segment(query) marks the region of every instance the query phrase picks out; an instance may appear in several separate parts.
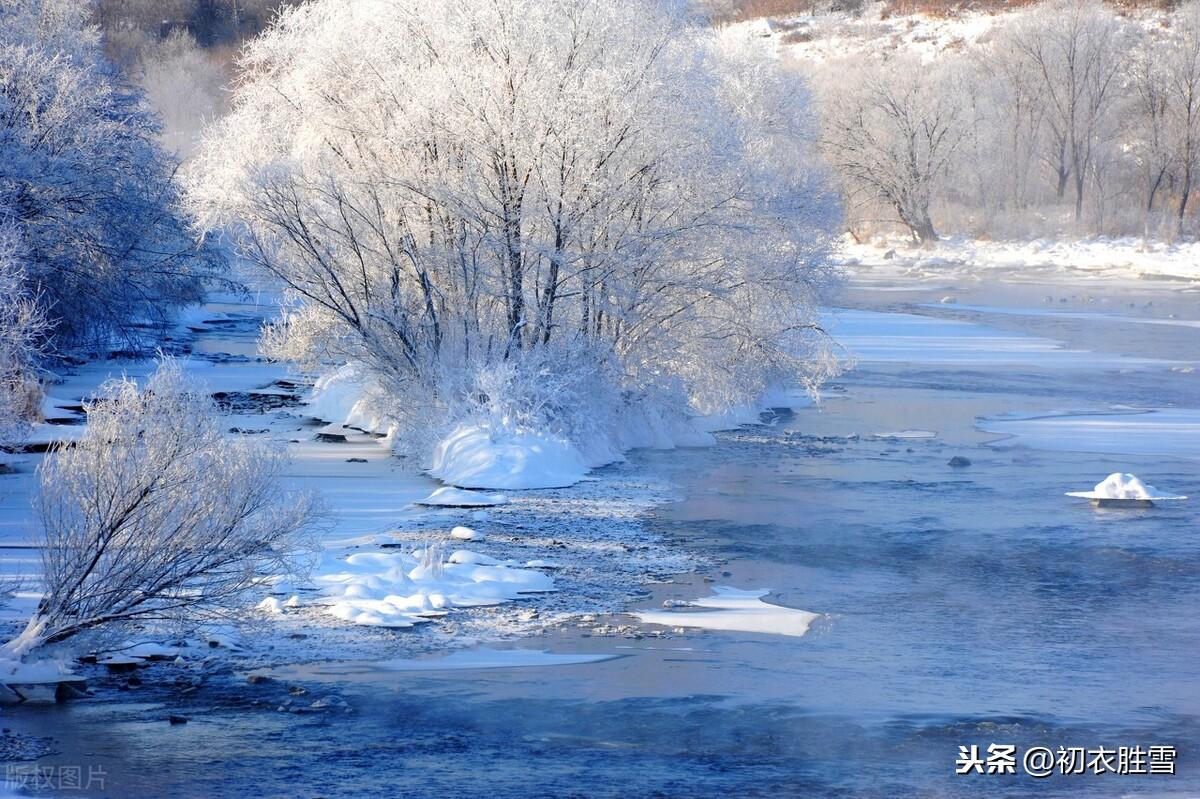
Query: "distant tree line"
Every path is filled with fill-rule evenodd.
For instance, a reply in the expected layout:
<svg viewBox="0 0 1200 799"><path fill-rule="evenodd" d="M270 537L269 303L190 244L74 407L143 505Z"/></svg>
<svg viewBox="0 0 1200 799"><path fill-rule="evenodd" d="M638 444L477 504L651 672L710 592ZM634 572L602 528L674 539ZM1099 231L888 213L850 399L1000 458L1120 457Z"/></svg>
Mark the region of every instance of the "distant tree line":
<svg viewBox="0 0 1200 799"><path fill-rule="evenodd" d="M841 183L853 228L896 219L920 241L935 240L940 229L975 235L1138 234L1169 239L1190 231L1200 164L1200 4L1194 0L1161 17L1160 26L1123 16L1093 0L1052 0L1004 18L986 39L966 51L925 60L907 53L821 64L813 69L822 115L822 146Z"/></svg>

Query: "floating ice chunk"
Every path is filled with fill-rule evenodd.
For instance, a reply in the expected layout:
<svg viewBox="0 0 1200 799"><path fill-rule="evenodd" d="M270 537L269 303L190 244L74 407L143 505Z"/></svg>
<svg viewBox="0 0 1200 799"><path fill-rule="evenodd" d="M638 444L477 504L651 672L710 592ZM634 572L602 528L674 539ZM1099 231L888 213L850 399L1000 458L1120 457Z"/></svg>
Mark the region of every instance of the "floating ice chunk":
<svg viewBox="0 0 1200 799"><path fill-rule="evenodd" d="M716 630L803 636L819 614L797 609L764 603L761 598L769 593L769 589L753 590L741 590L728 587L714 587L715 596L692 601L681 609L641 611L633 614L643 622L671 627L689 627ZM701 608L704 610L691 610L687 608Z"/></svg>
<svg viewBox="0 0 1200 799"><path fill-rule="evenodd" d="M502 494L490 494L474 491L465 490L449 486L445 486L434 491L427 497L417 502L416 504L429 506L470 508L475 507L488 507L507 503L507 497Z"/></svg>
<svg viewBox="0 0 1200 799"><path fill-rule="evenodd" d="M467 541L474 540L483 540L486 536L470 528L462 526L456 526L451 530L450 535L454 539Z"/></svg>
<svg viewBox="0 0 1200 799"><path fill-rule="evenodd" d="M876 438L897 439L927 439L936 437L936 433L932 431L913 429L906 429L906 430L891 432L881 432L873 434Z"/></svg>
<svg viewBox="0 0 1200 799"><path fill-rule="evenodd" d="M528 430L495 430L485 425L461 425L435 447L429 474L455 486L467 488L520 490L565 487L579 482L588 472L583 456L573 444L559 437Z"/></svg>
<svg viewBox="0 0 1200 799"><path fill-rule="evenodd" d="M1067 492L1067 496L1103 501L1140 501L1185 500L1186 496L1171 495L1161 492L1153 486L1147 485L1134 475L1129 473L1113 473L1096 485L1092 491L1082 492Z"/></svg>

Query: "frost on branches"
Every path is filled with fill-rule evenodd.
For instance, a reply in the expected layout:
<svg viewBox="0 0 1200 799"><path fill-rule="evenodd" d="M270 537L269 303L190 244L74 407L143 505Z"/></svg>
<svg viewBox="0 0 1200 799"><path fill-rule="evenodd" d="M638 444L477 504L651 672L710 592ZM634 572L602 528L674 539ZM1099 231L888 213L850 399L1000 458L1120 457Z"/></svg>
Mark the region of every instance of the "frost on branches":
<svg viewBox="0 0 1200 799"><path fill-rule="evenodd" d="M27 293L23 269L17 257L16 235L12 229L0 226L0 463L5 451L15 449L22 441L30 423L37 420L40 413L41 390L37 375L37 358L44 326L43 318L34 298Z"/></svg>
<svg viewBox="0 0 1200 799"><path fill-rule="evenodd" d="M44 596L24 632L4 646L2 655L16 656L100 627L157 621L192 621L227 614L243 605L248 591L266 576L288 570L315 512L312 497L281 490L280 477L287 460L283 451L243 439L228 439L221 434L218 416L205 389L188 378L173 361L165 360L141 390L130 380L110 381L88 407L87 431L74 445L51 452L39 471L41 491L34 504L42 527Z"/></svg>
<svg viewBox="0 0 1200 799"><path fill-rule="evenodd" d="M272 354L316 369L352 362L367 370L402 445L423 450L463 421L511 431L538 429L573 441L593 460L633 444L622 432L650 417L682 423L688 415L751 402L780 381L815 386L834 368L813 309L833 276L823 259L838 209L810 155L805 96L758 41L689 23L681 8L650 0L618 4L573 0L422 1L319 0L289 10L247 50L232 112L211 131L196 165L190 197L206 228L229 231L245 257L286 284L296 305L266 340Z"/></svg>
<svg viewBox="0 0 1200 799"><path fill-rule="evenodd" d="M212 251L199 246L178 208L173 165L156 143L157 121L137 93L121 81L102 57L97 33L87 25L91 4L83 0L6 0L0 4L0 223L14 230L27 257L24 281L31 293L39 296L57 349L100 348L128 343L136 326L164 323L173 306L199 301L202 282L219 264Z"/></svg>

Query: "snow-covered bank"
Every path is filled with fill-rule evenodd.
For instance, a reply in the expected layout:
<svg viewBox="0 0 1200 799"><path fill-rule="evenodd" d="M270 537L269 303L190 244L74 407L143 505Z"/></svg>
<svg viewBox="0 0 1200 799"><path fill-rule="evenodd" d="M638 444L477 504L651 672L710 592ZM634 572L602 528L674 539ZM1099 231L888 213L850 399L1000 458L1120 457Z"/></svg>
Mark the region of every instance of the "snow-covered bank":
<svg viewBox="0 0 1200 799"><path fill-rule="evenodd" d="M428 474L451 485L463 488L522 490L563 487L575 484L585 476L588 470L582 455L574 445L559 437L528 431L496 431L485 425L460 425L435 446Z"/></svg>
<svg viewBox="0 0 1200 799"><path fill-rule="evenodd" d="M503 420L474 420L453 425L433 446L424 472L457 489L527 490L565 487L580 482L592 469L624 460L627 451L641 448L668 449L711 446L716 442L712 433L758 422L762 411L775 407L799 408L811 404L811 397L802 391L777 389L767 392L756 402L708 414L673 414L639 406L628 407L613 430L589 436L586 441L573 441L549 431L529 429ZM388 446L398 434L397 426L389 419L381 388L359 365L346 364L321 376L305 398L306 414L331 424L332 428L347 428L380 436L379 443ZM456 504L432 496L425 504Z"/></svg>
<svg viewBox="0 0 1200 799"><path fill-rule="evenodd" d="M1007 272L1027 278L1032 274L1068 276L1081 274L1096 278L1161 279L1200 282L1200 242L1147 243L1137 238L1099 238L1075 241L1039 239L1024 241L981 240L962 237L951 237L923 247L915 247L909 237L879 237L863 244L843 239L839 260L854 273L856 279L889 275L918 280L935 280L968 275L976 279L991 272L1000 278Z"/></svg>

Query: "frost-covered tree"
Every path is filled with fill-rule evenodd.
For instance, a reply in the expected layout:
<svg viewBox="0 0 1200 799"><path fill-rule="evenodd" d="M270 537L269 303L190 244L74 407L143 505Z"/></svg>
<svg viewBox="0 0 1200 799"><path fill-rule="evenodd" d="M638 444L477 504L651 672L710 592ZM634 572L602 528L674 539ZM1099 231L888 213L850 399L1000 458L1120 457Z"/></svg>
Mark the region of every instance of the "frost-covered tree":
<svg viewBox="0 0 1200 799"><path fill-rule="evenodd" d="M625 403L657 399L708 410L749 399L778 379L817 382L826 371L813 300L831 276L822 260L837 210L808 154L805 97L756 41L690 23L681 6L648 0L617 4L587 0L498 0L427 3L411 0L318 0L283 12L279 20L247 49L232 112L214 128L198 160L191 196L207 227L229 231L244 257L284 283L299 305L273 337L275 352L310 363L359 361L384 384L402 428L427 428L432 408L453 416L494 400L479 389L480 376L503 363L537 385L547 370L604 376Z"/></svg>
<svg viewBox="0 0 1200 799"><path fill-rule="evenodd" d="M186 158L192 154L204 125L217 117L224 107L225 87L228 77L225 67L210 53L199 47L195 39L184 30L174 30L168 36L141 50L135 71L138 84L144 90L147 99L161 117L161 139L165 148L180 158Z"/></svg>
<svg viewBox="0 0 1200 799"><path fill-rule="evenodd" d="M1200 168L1200 2L1193 0L1176 10L1172 17L1172 32L1164 42L1157 43L1149 57L1161 59L1161 72L1166 96L1165 109L1167 135L1170 141L1169 148L1174 156L1178 183L1178 201L1176 207L1176 232L1182 230L1190 199Z"/></svg>
<svg viewBox="0 0 1200 799"><path fill-rule="evenodd" d="M199 247L178 207L173 164L156 144L157 122L137 93L119 79L102 58L95 31L86 24L89 5L82 0L10 0L0 7L0 205L1 223L16 229L26 259L25 272L30 293L40 295L56 347L112 345L114 336L131 333L135 325L161 322L175 304L197 301L203 280L218 265L212 253Z"/></svg>
<svg viewBox="0 0 1200 799"><path fill-rule="evenodd" d="M186 376L175 362L166 359L140 390L132 380L110 381L87 407L88 423L85 433L73 446L59 448L48 456L39 471L41 491L34 504L41 524L44 595L23 633L5 645L4 651L13 656L98 628L153 621L194 621L227 615L241 606L248 593L265 576L291 568L293 556L315 514L311 496L282 489L280 481L287 457L281 450L244 439L230 440L222 435L219 417L205 388Z"/></svg>
<svg viewBox="0 0 1200 799"><path fill-rule="evenodd" d="M22 265L16 232L10 227L0 226L0 458L3 450L11 450L21 443L30 422L36 419L40 411L41 392L37 375L37 364L44 328L44 321L35 297L29 295Z"/></svg>
<svg viewBox="0 0 1200 799"><path fill-rule="evenodd" d="M967 133L966 108L962 95L951 86L945 70L933 70L916 59L901 57L884 62L868 62L855 65L842 64L830 69L822 78L822 148L844 183L844 189L851 202L879 203L890 209L920 243L937 240L930 208Z"/></svg>
<svg viewBox="0 0 1200 799"><path fill-rule="evenodd" d="M1076 222L1082 218L1088 175L1095 165L1093 159L1106 136L1114 131L1113 109L1121 91L1121 80L1128 40L1117 17L1096 0L1049 0L1004 29L997 47L1023 66L1040 88L1050 134L1045 158L1053 169L1058 196L1062 196L1069 180L1073 184Z"/></svg>

